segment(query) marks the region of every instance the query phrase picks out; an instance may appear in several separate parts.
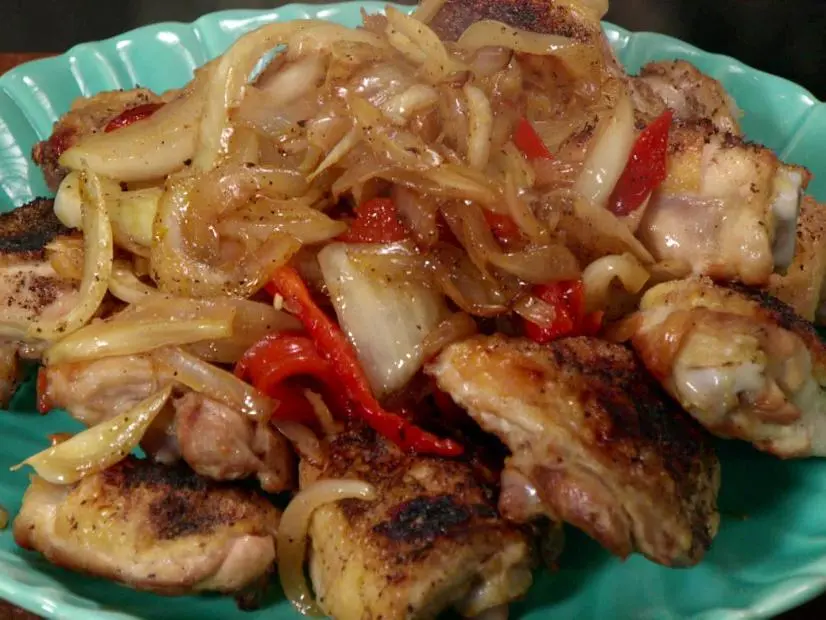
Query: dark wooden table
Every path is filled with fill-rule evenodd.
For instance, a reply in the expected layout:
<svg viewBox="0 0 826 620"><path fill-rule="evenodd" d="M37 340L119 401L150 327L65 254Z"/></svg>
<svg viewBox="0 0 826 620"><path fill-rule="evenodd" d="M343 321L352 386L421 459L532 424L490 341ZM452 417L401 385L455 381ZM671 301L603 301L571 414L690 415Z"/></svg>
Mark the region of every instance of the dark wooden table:
<svg viewBox="0 0 826 620"><path fill-rule="evenodd" d="M826 620L826 594L806 605L781 616L781 620ZM51 55L47 53L10 53L0 54L0 74L21 63ZM0 620L38 620L38 616L31 614L1 600L0 601Z"/></svg>

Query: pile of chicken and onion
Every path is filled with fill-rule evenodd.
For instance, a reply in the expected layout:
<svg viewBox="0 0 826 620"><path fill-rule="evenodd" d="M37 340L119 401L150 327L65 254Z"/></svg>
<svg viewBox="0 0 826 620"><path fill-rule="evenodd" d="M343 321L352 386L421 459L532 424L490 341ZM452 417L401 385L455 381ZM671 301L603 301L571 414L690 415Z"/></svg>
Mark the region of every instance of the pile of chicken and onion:
<svg viewBox="0 0 826 620"><path fill-rule="evenodd" d="M315 19L269 24L245 35L179 90L159 95L143 90L106 93L78 103L34 153L56 190L54 214L73 233L47 245L48 268L67 284L60 303L30 319L0 316L0 332L18 355L41 360L37 402L42 413L61 407L90 427L26 460L42 482L73 486L116 466L138 447L163 465L182 460L199 476L224 481L251 478L268 493L294 493L276 533L279 572L286 594L301 612L316 610L303 570L314 510L347 497L377 503L381 491L358 476L298 483L295 462L321 467L335 438L355 424L400 454L459 463L477 453L474 435L460 431L470 419L508 446L497 519L509 517L514 485L525 489L533 504L520 512L528 523L547 498L521 450L541 459L532 439L510 440L514 421L499 418L496 381L534 362L548 390L571 380L614 382L612 374L592 375L602 362L646 369L644 398L660 403L639 417L675 410L691 442L705 442L704 432L742 439L783 458L826 454L821 344L815 332L825 267L821 207L802 195L810 174L741 137L737 107L717 83L684 62L653 63L632 77L619 66L599 26L608 2L564 0L547 3L548 17L524 21L485 2L425 0L411 15L391 7L354 29ZM682 511L704 511L708 539L701 545L667 542L680 553L646 548L638 531L623 545L592 534L620 556L636 549L667 566L696 563L716 531L717 464L705 448L696 450L695 491L709 501L679 500ZM211 437L181 421L206 403L240 417L248 426L253 465L230 462L239 452L202 457ZM552 522L569 521L591 533L588 519L559 508L545 512ZM560 416L540 385L530 405L537 415ZM97 400L120 383L137 386L113 408ZM503 410L520 408L520 393L510 393ZM97 125L78 131L76 121L86 113ZM471 377L491 363L477 387ZM547 432L540 422L528 434Z"/></svg>

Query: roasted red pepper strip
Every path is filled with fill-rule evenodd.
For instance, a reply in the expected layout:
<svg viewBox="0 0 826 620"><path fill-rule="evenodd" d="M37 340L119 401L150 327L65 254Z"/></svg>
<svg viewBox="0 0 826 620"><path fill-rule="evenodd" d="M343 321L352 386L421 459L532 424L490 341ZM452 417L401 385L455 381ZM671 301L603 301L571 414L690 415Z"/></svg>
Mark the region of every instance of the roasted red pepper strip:
<svg viewBox="0 0 826 620"><path fill-rule="evenodd" d="M308 290L297 272L292 267L282 267L276 271L272 279L278 292L283 296L286 308L298 317L321 355L331 366L340 387L348 399L357 407L357 411L366 423L377 432L395 443L404 450L446 456L457 456L463 452L463 446L451 440L439 438L421 429L398 415L385 411L372 394L365 374L358 362L354 349L344 334L313 301Z"/></svg>
<svg viewBox="0 0 826 620"><path fill-rule="evenodd" d="M408 234L401 222L394 202L387 198L376 198L366 201L356 208L356 218L351 224L349 230L337 238L342 241L354 243L389 243L406 239Z"/></svg>
<svg viewBox="0 0 826 620"><path fill-rule="evenodd" d="M555 311L555 318L552 324L548 326L541 326L529 321L524 322L525 334L531 339L541 344L547 343L562 337L584 335L592 336L600 331L602 320L602 312L586 313L583 284L581 280L563 281L534 287L533 295L552 306Z"/></svg>
<svg viewBox="0 0 826 620"><path fill-rule="evenodd" d="M485 219L493 234L500 242L505 244L517 241L522 237L521 231L515 221L508 215L495 212L486 209L482 209Z"/></svg>
<svg viewBox="0 0 826 620"><path fill-rule="evenodd" d="M513 139L514 143L518 149L524 153L528 160L543 159L553 159L552 155L542 139L537 133L529 121L525 118L521 118L518 123L514 132Z"/></svg>
<svg viewBox="0 0 826 620"><path fill-rule="evenodd" d="M274 415L313 425L317 420L312 407L305 397L295 387L284 384L289 379L302 376L314 379L320 383L326 398L337 409L345 411L349 408L341 400L337 386L337 379L330 364L319 354L312 340L305 336L291 333L280 333L267 336L259 341L246 351L235 367L235 375L249 382L262 392L279 401L279 406Z"/></svg>
<svg viewBox="0 0 826 620"><path fill-rule="evenodd" d="M148 103L129 108L111 120L105 127L104 132L108 133L127 126L133 123L147 118L153 115L159 109L164 105L160 103Z"/></svg>
<svg viewBox="0 0 826 620"><path fill-rule="evenodd" d="M46 369L41 367L38 371L36 386L37 408L40 414L47 414L53 407L47 394L48 388L48 381Z"/></svg>
<svg viewBox="0 0 826 620"><path fill-rule="evenodd" d="M665 180L667 173L667 153L669 133L674 113L668 108L639 135L633 147L627 164L608 201L608 209L617 216L625 216L638 209L652 192Z"/></svg>

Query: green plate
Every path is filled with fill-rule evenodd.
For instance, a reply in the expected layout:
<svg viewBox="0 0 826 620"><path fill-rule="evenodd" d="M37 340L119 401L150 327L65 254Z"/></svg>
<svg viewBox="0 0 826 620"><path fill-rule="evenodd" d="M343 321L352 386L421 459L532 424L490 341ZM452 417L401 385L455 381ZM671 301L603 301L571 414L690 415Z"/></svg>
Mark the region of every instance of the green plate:
<svg viewBox="0 0 826 620"><path fill-rule="evenodd" d="M558 574L539 574L528 598L513 607L513 616L535 620L546 618L697 618L721 620L768 617L806 601L826 589L826 461L779 462L738 444L720 444L724 478L720 503L723 516L722 530L703 564L690 570L665 570L637 556L620 563L583 536L572 533ZM355 26L360 20L359 9L380 10L383 4L370 2L329 5L291 5L271 12L235 11L208 15L191 24L168 23L146 27L106 41L77 46L63 56L24 65L0 78L0 208L9 208L46 193L41 175L28 159L32 145L49 134L53 123L77 96L139 84L159 91L183 84L198 65L224 51L239 35L271 21L315 17ZM632 34L606 23L606 30L622 61L631 71L654 59L687 58L724 83L746 114L743 125L749 138L775 148L786 159L825 173L814 180L812 191L826 200L826 160L820 149L826 138L826 108L805 90L785 80L756 71L732 59L709 54L671 38L649 33ZM0 596L46 617L79 620L128 618L226 620L231 618L285 620L298 617L276 591L263 610L251 614L238 611L231 600L213 597L167 599L139 593L52 567L33 554L16 549L9 531L0 533ZM45 447L47 433L76 429L77 425L61 414L43 418L34 413L31 385L17 394L10 413L0 412L0 504L15 514L29 474L9 472L6 467Z"/></svg>

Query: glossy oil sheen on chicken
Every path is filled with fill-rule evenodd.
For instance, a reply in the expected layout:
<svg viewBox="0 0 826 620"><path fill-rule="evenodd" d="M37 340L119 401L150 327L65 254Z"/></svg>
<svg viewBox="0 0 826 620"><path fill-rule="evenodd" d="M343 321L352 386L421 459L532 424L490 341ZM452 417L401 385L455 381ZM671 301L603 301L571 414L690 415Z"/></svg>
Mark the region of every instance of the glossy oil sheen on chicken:
<svg viewBox="0 0 826 620"><path fill-rule="evenodd" d="M269 574L276 557L275 539L280 513L265 497L250 490L209 482L184 468L169 468L144 460L128 459L101 473L89 476L73 486L53 485L35 476L23 499L23 505L13 525L15 540L22 547L40 552L52 563L73 570L113 580L137 589L172 595L202 591L237 592Z"/></svg>
<svg viewBox="0 0 826 620"><path fill-rule="evenodd" d="M496 514L495 491L477 480L470 465L458 461L402 454L397 448L368 431L353 431L340 434L330 442L327 460L323 466L314 466L306 459L301 462L302 489L316 479L355 478L374 484L378 498L373 502L346 500L322 507L314 513L310 529L311 543L310 572L321 609L338 620L433 618L451 606L470 616L521 597L531 585L534 557L530 537L519 527L508 524Z"/></svg>
<svg viewBox="0 0 826 620"><path fill-rule="evenodd" d="M761 449L782 457L826 455L826 410L823 388L826 384L826 347L811 324L800 317L788 306L766 293L740 286L719 286L706 279L691 279L661 284L647 292L642 301L632 342L648 368L694 417L717 435L750 441Z"/></svg>
<svg viewBox="0 0 826 620"><path fill-rule="evenodd" d="M528 481L537 493L545 513L553 519L570 522L622 558L636 550L659 563L671 566L692 565L700 560L716 533L719 519L716 506L720 467L704 432L655 383L627 348L591 338L572 338L541 346L527 340L495 336L481 336L449 346L428 369L439 385L486 430L499 436L513 453L505 467Z"/></svg>

